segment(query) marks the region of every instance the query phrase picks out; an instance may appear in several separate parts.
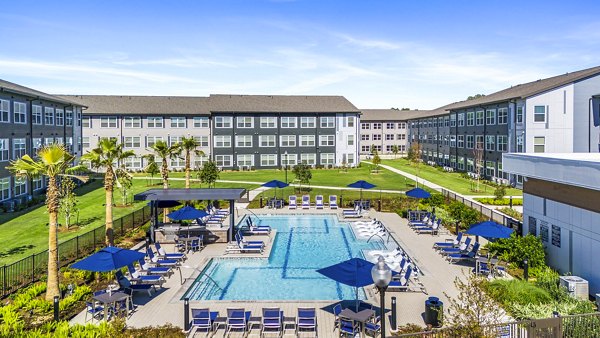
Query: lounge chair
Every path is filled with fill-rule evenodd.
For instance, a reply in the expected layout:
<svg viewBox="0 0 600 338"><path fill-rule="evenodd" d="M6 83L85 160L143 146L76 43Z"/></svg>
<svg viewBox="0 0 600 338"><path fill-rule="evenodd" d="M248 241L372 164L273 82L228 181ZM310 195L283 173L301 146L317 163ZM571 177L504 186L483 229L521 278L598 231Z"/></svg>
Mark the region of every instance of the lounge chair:
<svg viewBox="0 0 600 338"><path fill-rule="evenodd" d="M309 209L310 207L310 195L303 195L302 198L302 209Z"/></svg>
<svg viewBox="0 0 600 338"><path fill-rule="evenodd" d="M337 209L338 207L337 200L337 196L335 195L330 195L329 198L329 208L332 209Z"/></svg>
<svg viewBox="0 0 600 338"><path fill-rule="evenodd" d="M477 241L473 246L471 250L469 252L465 253L462 252L460 253L451 254L447 255L447 259L452 263L459 261L467 260L471 260L475 258L477 254L480 245Z"/></svg>
<svg viewBox="0 0 600 338"><path fill-rule="evenodd" d="M185 254L183 253L167 253L164 249L159 242L155 242L154 245L159 257L165 259L174 259L179 261L183 261L187 258Z"/></svg>
<svg viewBox="0 0 600 338"><path fill-rule="evenodd" d="M214 328L214 323L220 312L212 312L207 308L203 308L201 309L191 309L192 315L192 330L196 331L201 330L205 330L207 333L212 331Z"/></svg>
<svg viewBox="0 0 600 338"><path fill-rule="evenodd" d="M451 240L453 239L448 239L444 242L438 242L434 243L433 248L437 250L441 249L442 248L451 248L458 247L460 244L462 240L463 234L463 232L459 232L456 238L457 239Z"/></svg>
<svg viewBox="0 0 600 338"><path fill-rule="evenodd" d="M289 209L297 209L297 197L294 195L290 195L289 198Z"/></svg>
<svg viewBox="0 0 600 338"><path fill-rule="evenodd" d="M317 195L315 198L315 208L318 209L323 209L323 196L321 195Z"/></svg>
<svg viewBox="0 0 600 338"><path fill-rule="evenodd" d="M265 245L264 241L257 240L255 241L249 241L245 239L241 233L241 232L238 231L238 233L236 235L242 243L250 245L260 246L264 247Z"/></svg>
<svg viewBox="0 0 600 338"><path fill-rule="evenodd" d="M218 215L222 215L226 216L229 215L229 211L225 209L218 209L213 206L215 205L209 204L207 207L207 211L210 213Z"/></svg>
<svg viewBox="0 0 600 338"><path fill-rule="evenodd" d="M433 235L437 235L439 231L439 227L441 226L441 219L439 219L430 227L419 227L416 229L417 233L421 234L425 233L429 233Z"/></svg>
<svg viewBox="0 0 600 338"><path fill-rule="evenodd" d="M251 233L262 234L266 233L270 233L272 229L271 226L267 225L255 225L250 217L246 218L246 223L247 227Z"/></svg>
<svg viewBox="0 0 600 338"><path fill-rule="evenodd" d="M133 263L126 265L131 278L130 280L135 282L137 284L145 284L158 285L161 287L165 280L162 275L144 275L137 271L133 265Z"/></svg>
<svg viewBox="0 0 600 338"><path fill-rule="evenodd" d="M420 226L427 225L430 220L431 215L428 213L420 220L413 220L409 221L408 225L411 227L417 226L422 225ZM432 217L435 218L435 215Z"/></svg>
<svg viewBox="0 0 600 338"><path fill-rule="evenodd" d="M154 255L153 251L152 251L151 247L147 247L147 255L150 260L151 264L153 264L157 266L170 267L174 267L179 265L179 261L178 260L170 259L162 259Z"/></svg>
<svg viewBox="0 0 600 338"><path fill-rule="evenodd" d="M443 255L456 254L458 254L462 252L466 252L469 248L470 247L471 239L472 238L468 237L465 242L461 243L459 247L457 248L441 248L438 252Z"/></svg>
<svg viewBox="0 0 600 338"><path fill-rule="evenodd" d="M362 217L362 211L360 208L360 206L356 206L353 210L343 210L343 217L348 218L358 218Z"/></svg>
<svg viewBox="0 0 600 338"><path fill-rule="evenodd" d="M280 308L274 307L276 308L262 308L262 324L260 336L263 337L265 333L277 333L278 338L282 334L283 312Z"/></svg>
<svg viewBox="0 0 600 338"><path fill-rule="evenodd" d="M245 253L247 252L254 253L260 253L262 254L264 249L264 245L251 244L242 242L240 238L236 236L237 250L237 251Z"/></svg>
<svg viewBox="0 0 600 338"><path fill-rule="evenodd" d="M389 283L388 287L388 291L407 291L409 287L409 284L410 278L412 274L412 266L409 266L406 270L405 274L399 279L393 278L391 282Z"/></svg>
<svg viewBox="0 0 600 338"><path fill-rule="evenodd" d="M138 271L143 274L169 276L173 273L173 270L169 267L153 267L148 264L144 259L139 259L138 262Z"/></svg>
<svg viewBox="0 0 600 338"><path fill-rule="evenodd" d="M227 311L226 328L226 332L228 336L231 331L240 330L244 333L247 329L247 325L251 315L251 311L247 311L243 308L228 308Z"/></svg>
<svg viewBox="0 0 600 338"><path fill-rule="evenodd" d="M131 289L131 292L147 292L149 297L151 297L151 291L154 287L153 285L149 284L135 284L131 283L131 281L125 277L121 271L122 270L117 270L115 274L115 276L121 288L122 288L126 291Z"/></svg>
<svg viewBox="0 0 600 338"><path fill-rule="evenodd" d="M296 335L297 337L300 332L313 332L317 335L317 321L316 312L315 308L298 308L297 312Z"/></svg>

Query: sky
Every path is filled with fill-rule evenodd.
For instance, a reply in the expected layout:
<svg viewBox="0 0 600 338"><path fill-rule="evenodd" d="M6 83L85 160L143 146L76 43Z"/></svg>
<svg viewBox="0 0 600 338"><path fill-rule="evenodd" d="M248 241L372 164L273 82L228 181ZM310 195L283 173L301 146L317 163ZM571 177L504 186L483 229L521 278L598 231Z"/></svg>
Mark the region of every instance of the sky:
<svg viewBox="0 0 600 338"><path fill-rule="evenodd" d="M0 78L53 94L148 95L206 96L210 94L328 95L343 95L359 108L391 108L432 109L479 93L488 94L517 84L600 65L600 1L489 1L327 0L232 0L114 1L110 0L46 1L19 0L4 3L0 16Z"/></svg>

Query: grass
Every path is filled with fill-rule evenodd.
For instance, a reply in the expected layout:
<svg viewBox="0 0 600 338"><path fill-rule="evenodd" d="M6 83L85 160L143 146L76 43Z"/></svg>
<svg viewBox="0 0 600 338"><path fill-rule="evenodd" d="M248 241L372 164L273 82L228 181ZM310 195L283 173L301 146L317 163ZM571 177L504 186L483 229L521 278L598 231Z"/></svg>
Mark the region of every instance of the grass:
<svg viewBox="0 0 600 338"><path fill-rule="evenodd" d="M420 164L418 176L421 178L463 195L493 195L495 187L484 183L484 181L480 181L480 191L473 191L476 186L476 181L465 178L459 173L449 173L442 171L437 168L429 166L425 164ZM414 175L417 175L417 170L406 158L400 158L398 159L390 159L382 160L382 164L387 165ZM506 188L506 196L522 196L522 191L514 188Z"/></svg>
<svg viewBox="0 0 600 338"><path fill-rule="evenodd" d="M5 264L13 262L32 254L45 250L48 246L48 216L45 204L38 207L16 213L9 213L0 215L0 242L4 243L0 252L0 264ZM104 208L105 194L101 181L94 181L77 189L79 214L79 226L67 231L59 229L59 241L67 240L104 224ZM136 202L126 207L113 207L113 217L116 219L143 207L146 202ZM145 180L134 180L132 195L150 189ZM218 183L215 187L231 187L252 188L257 186L237 183ZM117 205L121 204L120 190L115 189L114 201ZM171 187L184 187L184 181L171 181ZM63 217L59 217L59 222L64 222ZM153 187L159 188L163 185L154 185ZM159 184L159 179L154 182Z"/></svg>

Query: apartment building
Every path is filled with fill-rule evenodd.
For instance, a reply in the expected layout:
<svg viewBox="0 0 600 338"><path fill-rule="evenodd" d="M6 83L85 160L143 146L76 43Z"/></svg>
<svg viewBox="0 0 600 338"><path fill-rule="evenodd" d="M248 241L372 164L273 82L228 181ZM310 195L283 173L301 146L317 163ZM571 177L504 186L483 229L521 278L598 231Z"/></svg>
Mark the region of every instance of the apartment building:
<svg viewBox="0 0 600 338"><path fill-rule="evenodd" d="M441 165L449 165L449 136L450 132L449 123L449 116L446 110L448 106L444 106L436 109L424 112L408 122L409 136L409 147L417 142L421 153L421 158L428 163L435 163Z"/></svg>
<svg viewBox="0 0 600 338"><path fill-rule="evenodd" d="M46 182L43 177L32 179L18 178L11 174L6 168L11 160L20 158L27 153L33 157L42 146L54 143L64 144L69 151L77 156L81 156L81 120L82 106L72 101L0 79L0 201L5 209L13 209L16 203L23 203L36 194L41 194L45 192Z"/></svg>
<svg viewBox="0 0 600 338"><path fill-rule="evenodd" d="M378 151L379 154L392 154L394 145L398 147L398 154L405 155L408 147L407 136L408 129L407 124L408 120L422 115L426 111L410 110L386 109L361 109L360 128L360 155L370 155L372 148Z"/></svg>

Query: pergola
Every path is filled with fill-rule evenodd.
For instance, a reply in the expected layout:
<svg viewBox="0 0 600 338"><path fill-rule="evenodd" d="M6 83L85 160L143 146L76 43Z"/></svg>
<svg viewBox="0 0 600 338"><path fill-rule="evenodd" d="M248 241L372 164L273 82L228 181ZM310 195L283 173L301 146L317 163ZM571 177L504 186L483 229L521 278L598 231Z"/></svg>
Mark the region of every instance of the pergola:
<svg viewBox="0 0 600 338"><path fill-rule="evenodd" d="M232 241L232 230L234 227L235 218L234 220L235 201L241 198L247 190L243 188L215 188L211 189L193 188L188 189L182 188L173 189L150 189L144 192L135 195L133 200L145 201L150 201L152 215L150 232L152 241L154 241L154 232L155 228L158 224L158 212L157 201L185 201L200 200L204 201L227 200L229 203L230 219L230 223L228 231L228 241Z"/></svg>

